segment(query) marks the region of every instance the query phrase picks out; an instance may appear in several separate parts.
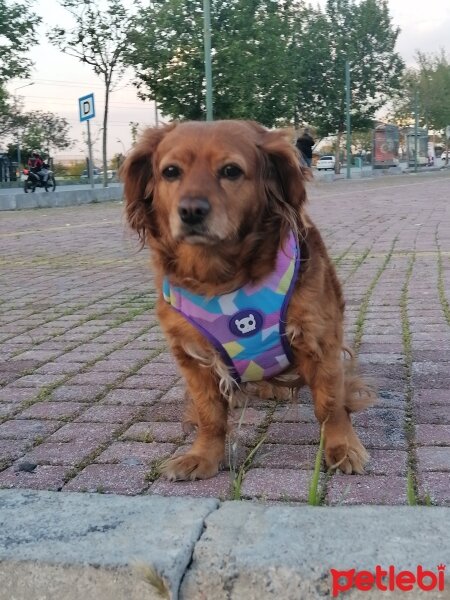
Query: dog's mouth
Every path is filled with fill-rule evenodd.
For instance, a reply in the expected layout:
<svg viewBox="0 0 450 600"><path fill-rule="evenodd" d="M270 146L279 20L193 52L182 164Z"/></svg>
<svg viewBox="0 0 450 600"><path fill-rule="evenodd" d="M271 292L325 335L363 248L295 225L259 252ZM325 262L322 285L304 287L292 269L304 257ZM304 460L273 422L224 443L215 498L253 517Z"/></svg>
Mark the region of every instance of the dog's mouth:
<svg viewBox="0 0 450 600"><path fill-rule="evenodd" d="M199 244L207 245L211 245L217 242L217 236L212 235L207 229L204 225L197 225L193 226L183 226L177 237L178 241L179 241L194 245Z"/></svg>

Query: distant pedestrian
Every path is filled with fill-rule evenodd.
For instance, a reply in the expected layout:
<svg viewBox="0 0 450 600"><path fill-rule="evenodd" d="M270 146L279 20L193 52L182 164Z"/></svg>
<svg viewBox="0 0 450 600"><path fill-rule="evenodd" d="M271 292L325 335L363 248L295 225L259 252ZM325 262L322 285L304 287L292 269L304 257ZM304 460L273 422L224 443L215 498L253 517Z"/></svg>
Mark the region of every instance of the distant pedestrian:
<svg viewBox="0 0 450 600"><path fill-rule="evenodd" d="M302 158L308 167L311 167L312 161L312 149L315 144L314 140L310 133L309 129L305 129L302 135L298 138L296 142L296 146Z"/></svg>

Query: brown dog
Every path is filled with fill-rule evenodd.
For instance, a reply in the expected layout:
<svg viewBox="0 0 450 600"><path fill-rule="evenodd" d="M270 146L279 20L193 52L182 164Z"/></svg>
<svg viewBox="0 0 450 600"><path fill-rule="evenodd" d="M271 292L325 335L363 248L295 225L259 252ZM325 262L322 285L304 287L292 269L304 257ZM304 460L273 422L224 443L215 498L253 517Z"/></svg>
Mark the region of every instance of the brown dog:
<svg viewBox="0 0 450 600"><path fill-rule="evenodd" d="M292 277L289 300L279 331L282 346L286 343L291 365L283 367L282 373L269 377L269 381L290 386L305 383L311 388L317 420L324 425L326 463L347 473L362 472L368 456L353 428L349 413L367 406L374 399L371 390L353 371L352 362L344 358L343 325L344 302L340 285L319 233L304 211L306 171L299 166L298 155L284 132L267 130L254 122L220 121L211 123L188 122L147 130L126 160L122 170L127 215L130 225L151 248L159 297L157 311L174 355L185 378L190 401L188 419L198 427L196 440L187 454L168 460L163 469L170 479L208 478L216 474L224 457L228 407L236 390L245 391L246 383L241 383L220 347L185 315L170 304L174 289L204 300L227 298L237 290L254 287L270 278L283 254L287 238L295 240L299 263L298 274ZM264 306L250 312L237 314L229 321L238 338L264 328ZM166 299L162 293L163 285L169 286Z"/></svg>

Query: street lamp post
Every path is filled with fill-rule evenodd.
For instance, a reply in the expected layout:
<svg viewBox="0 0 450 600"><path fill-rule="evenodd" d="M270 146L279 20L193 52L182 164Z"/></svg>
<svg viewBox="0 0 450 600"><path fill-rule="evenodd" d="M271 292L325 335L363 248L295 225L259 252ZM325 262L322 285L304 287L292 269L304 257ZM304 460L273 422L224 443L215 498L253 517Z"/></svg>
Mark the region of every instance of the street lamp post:
<svg viewBox="0 0 450 600"><path fill-rule="evenodd" d="M21 163L21 153L20 144L21 142L19 128L17 131L17 161L18 165L19 177L20 179ZM13 95L14 95L15 104L17 105L17 93L16 95L17 90L33 85L34 85L35 82L31 82L24 85L18 87L14 89Z"/></svg>
<svg viewBox="0 0 450 600"><path fill-rule="evenodd" d="M350 68L349 61L346 61L345 66L345 80L346 102L346 150L347 158L346 175L347 179L351 179L351 126L350 107L351 109Z"/></svg>

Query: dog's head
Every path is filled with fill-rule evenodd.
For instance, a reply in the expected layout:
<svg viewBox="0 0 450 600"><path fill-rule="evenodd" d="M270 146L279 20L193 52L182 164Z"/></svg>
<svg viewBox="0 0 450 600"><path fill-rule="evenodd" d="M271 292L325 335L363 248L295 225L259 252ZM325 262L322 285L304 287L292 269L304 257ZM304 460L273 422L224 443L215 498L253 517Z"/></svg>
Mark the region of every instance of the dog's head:
<svg viewBox="0 0 450 600"><path fill-rule="evenodd" d="M277 218L281 225L293 226L305 199L305 171L300 167L297 153L284 131L270 131L253 122L235 121L218 121L212 123L188 122L147 130L126 160L121 170L128 221L139 234L142 241L155 239L164 240L173 245L186 244L191 245L212 246L238 242L257 230L263 235L264 223Z"/></svg>

